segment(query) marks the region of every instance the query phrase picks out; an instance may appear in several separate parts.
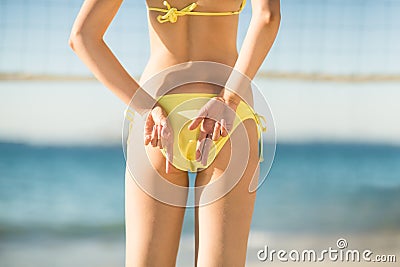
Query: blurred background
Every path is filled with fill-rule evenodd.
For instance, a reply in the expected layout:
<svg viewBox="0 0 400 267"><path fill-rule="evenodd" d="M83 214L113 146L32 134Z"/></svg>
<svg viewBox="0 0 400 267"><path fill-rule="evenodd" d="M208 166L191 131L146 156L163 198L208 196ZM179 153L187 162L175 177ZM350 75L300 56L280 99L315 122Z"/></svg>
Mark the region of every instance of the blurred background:
<svg viewBox="0 0 400 267"><path fill-rule="evenodd" d="M272 249L319 249L336 248L337 238L346 238L350 249L370 249L376 254L395 254L400 262L400 19L400 0L302 0L286 0L281 2L282 22L276 42L255 81L268 100L275 118L278 141L274 165L258 194L249 243L247 266L280 265L275 262L258 262L256 252L267 245ZM8 267L37 266L124 266L124 160L121 141L124 105L95 79L68 47L69 31L83 1L72 0L0 0L0 266ZM145 2L125 0L105 39L122 63L134 77L139 77L149 56ZM177 266L193 266L193 210L189 209L186 215ZM242 42L251 16L251 9L249 4L240 16L239 47ZM391 266L395 263L385 263L381 266Z"/></svg>

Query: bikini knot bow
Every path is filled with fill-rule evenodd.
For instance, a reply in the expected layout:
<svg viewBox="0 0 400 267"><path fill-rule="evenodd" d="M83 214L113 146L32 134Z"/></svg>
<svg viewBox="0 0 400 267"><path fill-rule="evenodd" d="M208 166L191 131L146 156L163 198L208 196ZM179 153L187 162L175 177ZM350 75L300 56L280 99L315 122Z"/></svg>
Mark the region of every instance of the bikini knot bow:
<svg viewBox="0 0 400 267"><path fill-rule="evenodd" d="M267 125L266 127L267 122L266 118L264 116L257 113L255 113L254 115L257 124L259 128L259 158L260 162L262 162L264 161L263 150L263 141L262 132L266 132L267 130Z"/></svg>
<svg viewBox="0 0 400 267"><path fill-rule="evenodd" d="M171 7L169 3L166 1L164 1L163 4L167 7L167 11L166 14L157 16L157 18L158 22L163 23L168 22L175 23L177 20L179 16L183 16L191 12L196 8L197 4L195 3L193 3L180 10L174 7Z"/></svg>

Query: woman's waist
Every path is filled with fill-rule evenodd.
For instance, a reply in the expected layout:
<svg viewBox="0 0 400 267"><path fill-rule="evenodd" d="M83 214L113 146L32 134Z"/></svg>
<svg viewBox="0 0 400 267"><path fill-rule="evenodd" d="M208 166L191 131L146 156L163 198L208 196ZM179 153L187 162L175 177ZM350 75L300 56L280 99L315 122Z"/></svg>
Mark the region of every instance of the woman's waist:
<svg viewBox="0 0 400 267"><path fill-rule="evenodd" d="M151 49L149 59L147 63L147 68L152 69L155 71L160 71L166 68L179 64L187 62L195 62L199 61L214 62L226 65L232 67L234 66L238 57L238 53L236 48L232 48L224 47L226 48L200 49L193 48L186 50L188 49L169 49L165 47L161 47L156 49Z"/></svg>
<svg viewBox="0 0 400 267"><path fill-rule="evenodd" d="M173 85L166 88L161 88L154 94L157 98L166 95L175 95L179 94L186 95L196 94L201 95L212 95L216 96L220 94L222 89L224 88L224 86L206 82L189 82L191 83L187 83L180 85L173 86L175 85Z"/></svg>
<svg viewBox="0 0 400 267"><path fill-rule="evenodd" d="M160 57L156 56L150 58L140 78L140 84L153 95L158 96L170 93L206 93L219 94L221 90L225 85L232 71L236 58L229 60L218 60L206 58L187 58L183 59L174 57Z"/></svg>
<svg viewBox="0 0 400 267"><path fill-rule="evenodd" d="M149 74L153 75L165 69L176 65L185 63L190 62L212 62L224 65L231 69L232 69L235 64L237 59L237 55L233 55L215 56L201 56L203 57L187 56L166 54L162 55L158 54L156 55L151 55L147 61L145 70L145 72L148 68Z"/></svg>

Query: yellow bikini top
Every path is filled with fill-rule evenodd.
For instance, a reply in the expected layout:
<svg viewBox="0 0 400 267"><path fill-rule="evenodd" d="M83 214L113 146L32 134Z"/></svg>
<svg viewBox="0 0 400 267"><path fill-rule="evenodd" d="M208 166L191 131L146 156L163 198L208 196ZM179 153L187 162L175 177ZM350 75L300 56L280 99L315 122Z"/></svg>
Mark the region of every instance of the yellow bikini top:
<svg viewBox="0 0 400 267"><path fill-rule="evenodd" d="M221 12L212 12L192 11L197 7L197 3L193 3L185 7L180 10L174 7L171 7L169 3L166 1L163 2L163 5L166 6L166 9L164 8L149 7L148 10L162 12L166 14L157 16L157 18L158 22L163 23L168 22L175 23L177 20L179 16L191 15L202 16L221 16L234 15L239 14L244 8L247 0L243 0L243 1L239 9L240 10L235 11Z"/></svg>

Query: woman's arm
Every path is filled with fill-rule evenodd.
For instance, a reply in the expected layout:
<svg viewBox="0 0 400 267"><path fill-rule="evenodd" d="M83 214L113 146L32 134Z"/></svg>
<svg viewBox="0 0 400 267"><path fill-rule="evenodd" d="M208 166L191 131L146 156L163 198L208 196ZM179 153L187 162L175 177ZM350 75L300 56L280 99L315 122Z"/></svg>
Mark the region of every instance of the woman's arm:
<svg viewBox="0 0 400 267"><path fill-rule="evenodd" d="M145 132L145 146L151 142L153 146L158 146L162 147L161 141L167 150L166 171L168 173L171 167L170 162L173 156L173 140L172 129L168 123L167 116L163 110L158 107L153 109L157 101L144 91L135 80L131 77L108 47L103 38L106 31L121 5L122 0L86 0L83 5L76 19L72 29L69 41L71 47L79 57L93 73L97 79L112 91L124 102L132 107L137 112L143 115L152 108L152 111L146 119Z"/></svg>
<svg viewBox="0 0 400 267"><path fill-rule="evenodd" d="M236 63L234 67L233 77L229 78L226 88L240 94L240 90L244 88L248 88L248 79L252 80L269 52L275 40L280 24L280 0L252 0L252 16L250 24ZM224 99L238 103L238 97L228 91L224 91ZM242 76L239 74L243 74L249 78L239 76Z"/></svg>
<svg viewBox="0 0 400 267"><path fill-rule="evenodd" d="M121 5L122 0L86 0L83 5L76 19L72 29L69 41L70 46L91 71L97 79L118 96L124 103L129 104L133 96L139 100L133 104L133 108L140 113L149 109L154 105L155 101L143 90L137 91L140 87L138 83L131 77L108 47L103 38L106 31Z"/></svg>

